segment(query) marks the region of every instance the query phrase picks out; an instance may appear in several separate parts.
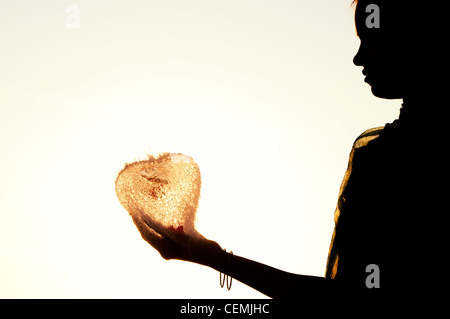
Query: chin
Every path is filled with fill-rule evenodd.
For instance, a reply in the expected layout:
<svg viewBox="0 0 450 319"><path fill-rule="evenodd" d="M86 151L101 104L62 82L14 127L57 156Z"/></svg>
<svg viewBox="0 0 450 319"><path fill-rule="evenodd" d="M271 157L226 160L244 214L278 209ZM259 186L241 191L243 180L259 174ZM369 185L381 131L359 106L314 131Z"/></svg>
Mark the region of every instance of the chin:
<svg viewBox="0 0 450 319"><path fill-rule="evenodd" d="M403 98L403 94L401 94L397 92L392 92L388 90L382 90L372 87L372 91L371 89L373 95L379 98L390 99L399 99Z"/></svg>
<svg viewBox="0 0 450 319"><path fill-rule="evenodd" d="M379 98L390 99L399 99L403 98L404 94L403 95L402 90L394 85L384 85L373 83L372 84L368 83L371 85L371 91L373 95Z"/></svg>

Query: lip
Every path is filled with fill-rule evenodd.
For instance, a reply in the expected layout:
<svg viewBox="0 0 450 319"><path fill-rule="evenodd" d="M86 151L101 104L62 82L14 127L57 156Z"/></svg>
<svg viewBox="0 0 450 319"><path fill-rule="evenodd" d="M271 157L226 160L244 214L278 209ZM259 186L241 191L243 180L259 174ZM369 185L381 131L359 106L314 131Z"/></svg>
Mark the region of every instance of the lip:
<svg viewBox="0 0 450 319"><path fill-rule="evenodd" d="M362 74L365 76L364 81L364 82L369 83L369 82L371 79L371 74L370 76L369 71L366 66L362 71Z"/></svg>

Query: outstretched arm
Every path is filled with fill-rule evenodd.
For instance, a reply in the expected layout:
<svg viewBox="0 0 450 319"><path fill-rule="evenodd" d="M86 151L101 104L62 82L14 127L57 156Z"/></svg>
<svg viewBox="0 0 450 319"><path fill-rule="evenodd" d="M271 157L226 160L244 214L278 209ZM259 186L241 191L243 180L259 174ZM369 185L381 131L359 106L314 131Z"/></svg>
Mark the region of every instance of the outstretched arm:
<svg viewBox="0 0 450 319"><path fill-rule="evenodd" d="M176 242L163 237L158 234L144 222L145 216L141 218L132 217L143 238L159 252L164 259L176 259L188 261L211 267L216 270L228 275L272 298L290 298L302 295L314 294L318 292L324 293L335 287L338 284L333 280L326 279L322 277L299 275L287 272L238 256L227 253L215 242L207 239L203 237L194 239L183 234L179 234L180 240Z"/></svg>
<svg viewBox="0 0 450 319"><path fill-rule="evenodd" d="M255 261L227 253L219 248L214 253L207 256L202 264L209 266L218 271L222 272L272 298L292 298L301 295L313 295L320 291L323 293L333 287L335 283L330 280L320 277L301 275L286 272Z"/></svg>

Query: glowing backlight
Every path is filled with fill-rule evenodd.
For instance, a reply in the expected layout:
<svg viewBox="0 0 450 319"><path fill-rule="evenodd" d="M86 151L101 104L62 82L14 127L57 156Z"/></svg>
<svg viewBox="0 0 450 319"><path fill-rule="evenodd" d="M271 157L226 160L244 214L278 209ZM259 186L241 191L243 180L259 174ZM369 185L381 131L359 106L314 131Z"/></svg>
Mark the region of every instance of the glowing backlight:
<svg viewBox="0 0 450 319"><path fill-rule="evenodd" d="M133 218L143 221L152 229L162 236L176 239L178 233L185 233L191 236L198 236L195 226L195 217L200 194L201 182L201 177L199 168L192 158L181 154L165 153L155 158L151 156L146 160L127 164L119 174L116 180L116 193L120 202Z"/></svg>

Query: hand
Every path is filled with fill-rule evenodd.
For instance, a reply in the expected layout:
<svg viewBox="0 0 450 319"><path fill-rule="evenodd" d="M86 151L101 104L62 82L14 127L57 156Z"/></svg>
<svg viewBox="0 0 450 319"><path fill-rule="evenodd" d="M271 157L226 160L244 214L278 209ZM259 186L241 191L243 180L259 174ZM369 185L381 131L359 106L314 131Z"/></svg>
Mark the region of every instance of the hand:
<svg viewBox="0 0 450 319"><path fill-rule="evenodd" d="M223 252L219 244L213 241L209 240L202 236L194 237L181 233L175 235L180 239L176 241L162 236L155 231L145 222L146 217L144 214L139 216L132 216L134 222L141 234L142 238L158 251L163 258L167 260L172 259L184 260L210 266L213 261L217 259L215 258Z"/></svg>

